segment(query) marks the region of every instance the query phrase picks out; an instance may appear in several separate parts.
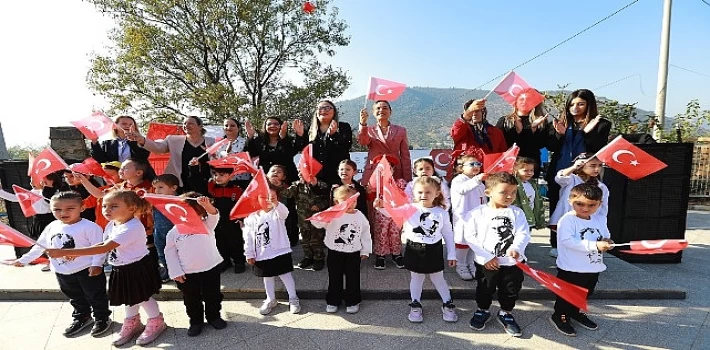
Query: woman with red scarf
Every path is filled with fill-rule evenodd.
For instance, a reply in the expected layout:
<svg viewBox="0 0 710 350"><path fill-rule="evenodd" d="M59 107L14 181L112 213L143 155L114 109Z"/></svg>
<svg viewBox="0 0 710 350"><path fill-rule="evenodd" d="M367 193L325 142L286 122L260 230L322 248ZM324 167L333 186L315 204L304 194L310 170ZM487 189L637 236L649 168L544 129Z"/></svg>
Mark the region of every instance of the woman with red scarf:
<svg viewBox="0 0 710 350"><path fill-rule="evenodd" d="M508 148L502 131L496 127L488 123L486 118L487 112L485 105L486 99L479 100L469 100L464 105L464 111L460 117L454 123L451 130L451 136L454 142L454 146L451 159L453 160L449 165L449 176L453 173L456 158L462 154L470 154L483 161L486 154L499 153L505 152Z"/></svg>

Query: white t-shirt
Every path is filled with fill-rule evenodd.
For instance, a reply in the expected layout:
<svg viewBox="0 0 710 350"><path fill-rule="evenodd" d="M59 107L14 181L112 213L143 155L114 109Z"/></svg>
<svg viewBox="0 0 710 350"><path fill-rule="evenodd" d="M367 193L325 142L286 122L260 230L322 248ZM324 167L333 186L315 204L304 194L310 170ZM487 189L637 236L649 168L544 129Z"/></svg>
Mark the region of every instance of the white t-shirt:
<svg viewBox="0 0 710 350"><path fill-rule="evenodd" d="M414 242L426 244L435 244L439 242L443 239L447 249L447 260L456 260L456 256L453 235L453 230L448 211L440 207L425 208L419 202L412 205L418 209L408 220L404 222L403 229L405 238Z"/></svg>
<svg viewBox="0 0 710 350"><path fill-rule="evenodd" d="M344 213L342 216L327 223L312 221L312 225L317 228L325 228L326 232L324 240L325 245L328 249L345 253L360 252L360 255L369 255L372 251L372 242L369 222L362 212L356 210L355 213Z"/></svg>
<svg viewBox="0 0 710 350"><path fill-rule="evenodd" d="M534 209L535 203L535 196L536 194L534 189L532 185L527 181L526 181L522 183L524 192L527 198L528 198L528 202L531 209Z"/></svg>
<svg viewBox="0 0 710 350"><path fill-rule="evenodd" d="M464 174L458 174L452 181L451 188L452 218L455 238L455 242L459 244L467 244L464 240L461 219L469 212L475 208L486 203L485 186L478 175L471 178Z"/></svg>
<svg viewBox="0 0 710 350"><path fill-rule="evenodd" d="M561 186L559 200L554 212L550 216L550 225L557 225L560 218L566 213L573 209L569 203L569 196L573 187L584 182L578 175L574 174L567 176L562 175L562 171L561 169L555 177L555 181ZM604 223L606 223L608 212L608 205L609 191L605 184L599 181L597 186L602 190L603 195L600 207L594 215L602 218Z"/></svg>
<svg viewBox="0 0 710 350"><path fill-rule="evenodd" d="M244 221L243 233L245 244L245 256L248 258L253 258L258 261L267 260L292 252L286 229L285 222L289 212L284 204L279 203L277 207L267 212L260 210L249 215Z"/></svg>
<svg viewBox="0 0 710 350"><path fill-rule="evenodd" d="M506 266L515 265L515 259L507 256L508 250L515 250L520 254L519 261L525 259L525 249L531 238L527 221L524 212L516 206L510 206L506 208L496 208L487 205L478 207L467 214L463 220L464 239L474 252L476 263L483 265L497 256L499 265Z"/></svg>
<svg viewBox="0 0 710 350"><path fill-rule="evenodd" d="M113 220L106 225L104 236L106 241L112 241L120 245L108 253L108 263L115 266L121 266L130 264L140 260L149 253L146 244L147 239L146 235L146 231L143 225L139 219L134 218L123 224L116 224Z"/></svg>
<svg viewBox="0 0 710 350"><path fill-rule="evenodd" d="M570 211L561 217L558 223L557 238L558 248L557 267L563 270L573 272L588 273L603 272L606 268L603 259L603 253L597 249L597 242L605 238L610 238L610 233L602 217L592 215L588 220L577 217L574 211Z"/></svg>
<svg viewBox="0 0 710 350"><path fill-rule="evenodd" d="M33 246L31 250L18 260L23 264L28 264L41 256L44 251L39 245L48 248L81 248L90 247L103 242L103 233L100 227L95 223L82 218L79 222L68 225L63 223L59 220L52 221L43 231L37 241L38 245ZM80 256L73 259L57 258L50 258L50 267L56 274L69 275L78 272L92 266L102 266L105 259L105 254L88 256Z"/></svg>
<svg viewBox="0 0 710 350"><path fill-rule="evenodd" d="M171 279L188 274L208 271L220 264L223 260L217 249L214 230L219 221L219 214L213 215L208 215L204 221L208 234L180 234L174 226L167 234L165 252L165 256L168 267L169 274Z"/></svg>

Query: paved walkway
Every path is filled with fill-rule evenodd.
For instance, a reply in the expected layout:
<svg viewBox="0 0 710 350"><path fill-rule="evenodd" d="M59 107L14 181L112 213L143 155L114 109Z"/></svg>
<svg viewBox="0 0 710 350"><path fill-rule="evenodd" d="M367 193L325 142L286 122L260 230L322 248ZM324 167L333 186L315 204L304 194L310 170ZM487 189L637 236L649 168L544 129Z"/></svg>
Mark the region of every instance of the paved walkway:
<svg viewBox="0 0 710 350"><path fill-rule="evenodd" d="M642 282L634 281L634 276L643 276L655 290L686 291L687 298L682 300L594 300L590 302L590 314L600 325L599 331L588 331L578 326L579 337L573 338L565 337L555 331L547 321L553 304L539 293L538 298L523 298L516 309L516 317L523 329L523 337L515 338L505 335L499 325L492 321L483 332L474 332L467 326L475 302L467 298L458 298L456 302L461 320L449 325L441 319L439 300L424 300L425 323L412 325L406 318L408 308L404 300L364 300L359 314L325 314L324 303L321 299L303 300L304 311L298 315L290 315L284 302L269 316L260 316L257 309L261 301L257 299L224 301L223 312L230 323L228 329L216 331L207 327L201 336L192 339L185 336L188 323L181 301L163 301L159 303L170 327L153 345L157 348L176 349L351 349L468 349L472 348L497 349L710 349L710 273L707 268L710 262L710 213L689 212L687 238L691 243L680 264L627 264L609 257L610 271L602 274L600 286L608 290L619 287L632 291ZM71 305L62 301L0 301L0 349L110 349L111 335L95 339L86 334L68 340L60 334L71 321ZM44 279L45 287L51 287L52 274L39 272L37 267L20 269L5 267L0 269L0 283L7 296L16 295L5 289L8 285L21 282L30 285L38 278ZM407 272L388 267L385 271L371 271L369 265L363 268L363 274L376 274L381 283ZM308 290L308 276L315 281L322 272L299 271L296 277L301 290ZM533 247L545 251L543 234L536 234ZM553 261L544 260L544 253L530 262L544 268ZM115 308L113 318L119 321L123 319L122 308ZM263 293L255 289L250 296L263 298ZM447 272L447 279L453 283L457 277ZM396 284L386 284L395 287L404 282L397 279ZM526 282L526 290L534 290L532 285ZM371 288L385 285L372 282ZM232 282L225 278L225 288ZM312 288L314 296L323 284L318 289ZM20 270L24 279L17 276ZM120 328L116 323L114 332Z"/></svg>

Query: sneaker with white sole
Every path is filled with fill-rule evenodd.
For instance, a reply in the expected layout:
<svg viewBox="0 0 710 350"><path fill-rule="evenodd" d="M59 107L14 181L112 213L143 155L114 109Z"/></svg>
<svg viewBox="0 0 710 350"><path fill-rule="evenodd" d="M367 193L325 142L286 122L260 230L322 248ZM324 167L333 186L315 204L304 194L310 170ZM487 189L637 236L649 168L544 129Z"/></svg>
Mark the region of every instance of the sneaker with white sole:
<svg viewBox="0 0 710 350"><path fill-rule="evenodd" d="M114 339L112 344L115 346L120 346L128 342L138 335L144 330L144 326L140 319L140 315L136 315L136 316L129 318L124 319L122 326L119 332Z"/></svg>
<svg viewBox="0 0 710 350"><path fill-rule="evenodd" d="M408 320L413 323L419 323L423 322L423 311L421 303L417 300L416 300L409 304L410 308L410 311L408 316Z"/></svg>
<svg viewBox="0 0 710 350"><path fill-rule="evenodd" d="M76 335L88 327L95 323L92 317L86 317L82 319L78 318L74 319L70 326L66 328L63 334L66 337L72 337Z"/></svg>
<svg viewBox="0 0 710 350"><path fill-rule="evenodd" d="M455 310L455 306L451 300L448 301L442 305L442 310L443 320L447 322L453 323L458 321L458 317Z"/></svg>
<svg viewBox="0 0 710 350"><path fill-rule="evenodd" d="M347 306L346 309L346 313L350 314L354 314L359 312L360 306L359 308L359 304L355 304L357 305Z"/></svg>
<svg viewBox="0 0 710 350"><path fill-rule="evenodd" d="M141 334L136 340L136 345L145 345L149 344L155 340L159 337L161 333L167 329L167 325L164 321L163 315L162 313L157 316L153 318L150 318L147 320L145 328Z"/></svg>
<svg viewBox="0 0 710 350"><path fill-rule="evenodd" d="M327 305L326 308L326 312L329 313L336 313L338 310L338 306L334 305Z"/></svg>
<svg viewBox="0 0 710 350"><path fill-rule="evenodd" d="M467 266L456 266L456 271L460 278L465 281L469 281L473 280L473 276L469 270Z"/></svg>
<svg viewBox="0 0 710 350"><path fill-rule="evenodd" d="M491 315L489 311L486 311L479 309L474 312L473 316L470 321L470 326L473 330L480 331L485 329L485 324L490 321Z"/></svg>
<svg viewBox="0 0 710 350"><path fill-rule="evenodd" d="M300 300L297 298L293 299L290 299L289 302L289 309L290 313L295 314L297 314L301 312L301 309Z"/></svg>
<svg viewBox="0 0 710 350"><path fill-rule="evenodd" d="M273 309L278 305L277 301L269 301L268 299L263 302L263 303L258 312L262 315L267 315L272 312Z"/></svg>

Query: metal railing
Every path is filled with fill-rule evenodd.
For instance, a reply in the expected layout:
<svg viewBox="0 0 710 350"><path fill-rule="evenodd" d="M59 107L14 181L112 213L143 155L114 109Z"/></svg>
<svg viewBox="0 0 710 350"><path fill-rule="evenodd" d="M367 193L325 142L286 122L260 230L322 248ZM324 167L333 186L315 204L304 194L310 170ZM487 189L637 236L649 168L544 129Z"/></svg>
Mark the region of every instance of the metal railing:
<svg viewBox="0 0 710 350"><path fill-rule="evenodd" d="M693 158L691 171L690 192L690 198L710 198L710 138L700 138L695 144L693 154Z"/></svg>

